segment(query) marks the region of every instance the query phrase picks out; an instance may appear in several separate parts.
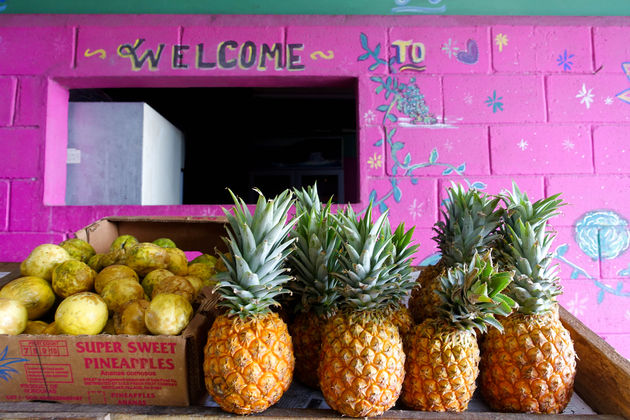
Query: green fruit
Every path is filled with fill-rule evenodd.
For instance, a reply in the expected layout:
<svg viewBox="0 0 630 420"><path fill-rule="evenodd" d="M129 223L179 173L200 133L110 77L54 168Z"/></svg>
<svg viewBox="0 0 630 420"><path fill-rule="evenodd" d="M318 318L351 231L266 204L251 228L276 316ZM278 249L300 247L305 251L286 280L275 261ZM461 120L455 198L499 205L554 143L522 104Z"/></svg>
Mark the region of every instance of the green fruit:
<svg viewBox="0 0 630 420"><path fill-rule="evenodd" d="M72 259L70 255L65 249L58 245L50 244L42 244L33 249L29 256L21 263L20 268L21 274L24 276L34 276L43 278L44 280L51 281L52 277L52 271L56 265L65 261Z"/></svg>
<svg viewBox="0 0 630 420"><path fill-rule="evenodd" d="M184 275L188 274L188 261L184 252L177 248L165 248L169 256L169 260L168 264L166 268L173 273L177 275Z"/></svg>
<svg viewBox="0 0 630 420"><path fill-rule="evenodd" d="M110 246L110 251L114 252L121 249L125 250L135 245L139 242L134 236L130 235L120 235L114 240Z"/></svg>
<svg viewBox="0 0 630 420"><path fill-rule="evenodd" d="M110 266L103 268L97 275L95 279L94 288L96 292L100 294L105 286L109 282L121 279L130 279L138 282L139 278L135 271L127 266L121 265L110 265Z"/></svg>
<svg viewBox="0 0 630 420"><path fill-rule="evenodd" d="M176 244L171 239L167 238L159 238L151 242L154 244L164 248L176 248Z"/></svg>
<svg viewBox="0 0 630 420"><path fill-rule="evenodd" d="M143 276L156 269L167 268L170 258L167 249L151 243L139 243L126 251L126 264L135 271L138 275Z"/></svg>
<svg viewBox="0 0 630 420"><path fill-rule="evenodd" d="M67 240L60 243L60 246L63 248L74 258L85 263L87 263L90 258L96 254L92 246L88 243L78 238L72 238Z"/></svg>
<svg viewBox="0 0 630 420"><path fill-rule="evenodd" d="M142 280L141 284L147 296L152 296L152 293L155 286L160 283L163 279L175 275L166 269L157 269L148 273Z"/></svg>
<svg viewBox="0 0 630 420"><path fill-rule="evenodd" d="M55 296L51 287L50 283L39 277L31 276L26 276L14 280L5 285L0 291L0 298L12 299L18 301L26 308L28 315L28 319L32 320L42 317L54 304L55 300Z"/></svg>
<svg viewBox="0 0 630 420"><path fill-rule="evenodd" d="M65 298L76 293L90 291L93 289L96 272L83 262L76 260L68 260L56 266L53 271L52 282L52 287L55 293L61 297Z"/></svg>
<svg viewBox="0 0 630 420"><path fill-rule="evenodd" d="M106 303L110 312L118 312L128 303L134 300L141 299L144 297L144 290L137 280L129 279L119 279L107 283L103 288L100 294Z"/></svg>
<svg viewBox="0 0 630 420"><path fill-rule="evenodd" d="M55 314L55 328L60 334L81 335L92 335L99 334L105 326L108 320L108 310L107 305L103 299L97 294L90 292L81 292L68 297L60 303Z"/></svg>
<svg viewBox="0 0 630 420"><path fill-rule="evenodd" d="M201 263L209 265L210 267L214 267L215 266L217 262L217 258L211 255L207 254L202 254L191 261L190 260L189 265L197 263Z"/></svg>

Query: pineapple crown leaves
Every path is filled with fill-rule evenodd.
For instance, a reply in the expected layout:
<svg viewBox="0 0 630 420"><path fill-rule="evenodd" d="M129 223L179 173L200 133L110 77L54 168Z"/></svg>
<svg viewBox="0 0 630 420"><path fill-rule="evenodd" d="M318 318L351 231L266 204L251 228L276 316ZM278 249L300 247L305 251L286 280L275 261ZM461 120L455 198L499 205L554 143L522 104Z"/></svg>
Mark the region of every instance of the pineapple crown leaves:
<svg viewBox="0 0 630 420"><path fill-rule="evenodd" d="M331 274L341 281L338 289L343 298L341 304L347 309L358 311L370 310L371 311L382 310L391 305L398 305L409 293L415 283L411 275L410 258L416 248L409 246L413 230L404 233L404 226L399 228L392 234L387 217L387 212L383 212L376 221L372 223L372 202L367 207L363 218L358 218L349 204L345 211L334 216L337 221L337 233L343 242L339 254L340 270Z"/></svg>
<svg viewBox="0 0 630 420"><path fill-rule="evenodd" d="M521 220L528 223L536 230L543 228L546 222L550 219L560 214L559 207L566 205L559 197L560 193L536 201L532 203L525 192L521 192L516 183L512 182L512 191L504 190L499 196L506 208L503 218L503 225L512 227L513 230L517 228L517 220Z"/></svg>
<svg viewBox="0 0 630 420"><path fill-rule="evenodd" d="M496 319L494 315L508 316L517 305L515 301L502 292L512 281L514 272L499 272L493 264L490 250L481 255L476 252L469 264L459 264L449 269L446 275L440 278L440 286L436 291L442 300L441 313L454 325L464 330L487 332L488 325L503 331L501 323Z"/></svg>
<svg viewBox="0 0 630 420"><path fill-rule="evenodd" d="M460 184L451 183L451 188L447 189L448 198L444 204L446 209L441 211L444 219L437 222L433 229L437 235L433 238L437 243L445 263L449 266L459 263L466 263L470 261L475 252L483 252L492 246L500 238L497 232L502 219L503 209L497 207L500 201L498 197L493 198L481 193L475 188L466 189Z"/></svg>
<svg viewBox="0 0 630 420"><path fill-rule="evenodd" d="M508 294L519 303L519 312L526 314L536 314L545 312L553 308L556 302L556 296L563 292L559 283L558 264L552 265L553 254L550 250L555 235L546 230L546 221L538 225L539 229L535 229L530 223L517 219L515 229L507 225L508 236L507 251L503 251L502 255L505 265L512 267L515 271L515 278L508 290Z"/></svg>
<svg viewBox="0 0 630 420"><path fill-rule="evenodd" d="M293 291L301 295L301 301L298 305L298 310L305 311L313 310L319 314L330 314L335 308L339 295L336 289L338 280L329 273L338 270L339 263L337 257L342 242L336 233L336 225L334 220L331 216L331 198L323 208L315 185L304 190L295 190L296 199L296 212L300 218L291 234L296 240L296 248L289 258L289 263L296 277L295 281L290 284Z"/></svg>
<svg viewBox="0 0 630 420"><path fill-rule="evenodd" d="M235 204L232 208L233 214L228 209L223 209L229 224L227 231L228 237L222 237L232 255L231 259L221 253L220 256L228 271L217 274L218 283L215 288L223 298L220 305L228 308L231 315L237 314L244 318L268 312L270 306L278 305L274 297L289 292L282 285L293 278L285 273L289 270L283 267L284 261L293 250L291 246L296 238L289 238L288 234L300 217L294 218L287 223L288 212L294 202L291 191L284 191L273 199L267 200L260 191L256 190L259 196L253 216L244 201L228 190Z"/></svg>

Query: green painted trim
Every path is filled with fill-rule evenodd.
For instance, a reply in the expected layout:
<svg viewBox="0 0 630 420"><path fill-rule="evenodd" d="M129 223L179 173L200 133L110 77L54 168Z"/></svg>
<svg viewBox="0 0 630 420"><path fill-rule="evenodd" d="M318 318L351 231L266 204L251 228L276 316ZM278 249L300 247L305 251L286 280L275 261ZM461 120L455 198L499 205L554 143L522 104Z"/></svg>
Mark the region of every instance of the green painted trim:
<svg viewBox="0 0 630 420"><path fill-rule="evenodd" d="M596 16L630 16L630 0L457 0L295 0L291 1L281 0L0 0L0 12L6 14L144 14L263 14L342 15L395 15L406 14L479 15L519 15Z"/></svg>

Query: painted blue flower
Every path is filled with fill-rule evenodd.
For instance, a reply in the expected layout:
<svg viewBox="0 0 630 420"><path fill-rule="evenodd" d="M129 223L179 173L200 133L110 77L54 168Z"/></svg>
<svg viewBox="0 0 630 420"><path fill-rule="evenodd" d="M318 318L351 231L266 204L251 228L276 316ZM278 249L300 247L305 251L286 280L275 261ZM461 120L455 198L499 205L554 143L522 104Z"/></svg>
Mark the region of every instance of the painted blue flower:
<svg viewBox="0 0 630 420"><path fill-rule="evenodd" d="M582 251L594 260L603 259L612 259L616 258L627 250L630 245L630 233L627 228L628 222L612 210L599 210L586 213L576 224L575 229L575 238L576 242Z"/></svg>
<svg viewBox="0 0 630 420"><path fill-rule="evenodd" d="M562 66L564 71L568 71L572 69L573 62L569 60L574 57L574 54L568 54L566 48L563 53L564 54L559 54L558 58L555 60L558 62L558 66Z"/></svg>

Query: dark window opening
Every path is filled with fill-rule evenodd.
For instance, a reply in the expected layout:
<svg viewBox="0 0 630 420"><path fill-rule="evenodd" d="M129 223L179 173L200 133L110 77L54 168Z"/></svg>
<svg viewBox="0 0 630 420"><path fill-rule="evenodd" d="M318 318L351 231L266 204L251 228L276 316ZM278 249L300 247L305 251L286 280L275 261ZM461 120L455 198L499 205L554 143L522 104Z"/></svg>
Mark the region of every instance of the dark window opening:
<svg viewBox="0 0 630 420"><path fill-rule="evenodd" d="M289 187L305 187L316 182L323 202L332 196L335 203L357 202L359 198L356 82L349 82L335 87L299 88L135 88L79 89L70 90L70 102L145 102L183 133L185 146L183 177L183 204L223 204L231 202L227 187L250 203L255 203L257 195L251 188L258 187L268 198Z"/></svg>

